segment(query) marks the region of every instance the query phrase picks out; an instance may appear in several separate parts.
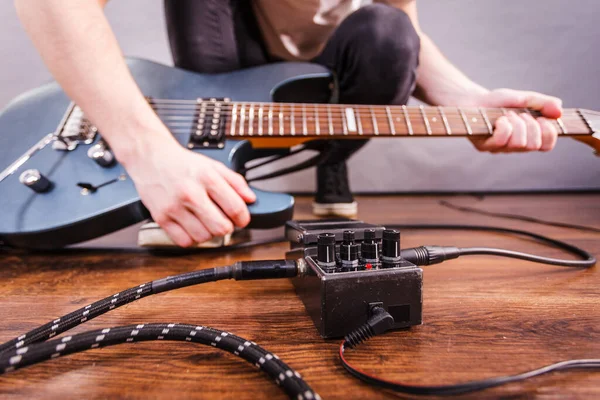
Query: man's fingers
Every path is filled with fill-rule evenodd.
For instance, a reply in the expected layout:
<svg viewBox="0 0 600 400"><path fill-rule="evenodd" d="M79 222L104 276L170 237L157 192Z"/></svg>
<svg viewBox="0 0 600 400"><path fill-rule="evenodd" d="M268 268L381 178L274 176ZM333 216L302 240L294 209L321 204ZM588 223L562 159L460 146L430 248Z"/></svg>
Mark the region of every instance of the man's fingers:
<svg viewBox="0 0 600 400"><path fill-rule="evenodd" d="M525 122L527 130L527 143L526 150L533 151L539 150L542 144L542 133L541 128L539 124L531 115L523 112L520 116Z"/></svg>
<svg viewBox="0 0 600 400"><path fill-rule="evenodd" d="M498 118L495 124L495 128L492 136L484 139L478 138L472 138L471 140L476 148L481 151L498 152L506 146L512 134L512 126L507 117L503 116Z"/></svg>
<svg viewBox="0 0 600 400"><path fill-rule="evenodd" d="M215 180L212 185L208 186L207 189L208 194L234 224L239 227L244 227L250 222L250 215L246 204L235 189L228 183L230 182L224 180Z"/></svg>
<svg viewBox="0 0 600 400"><path fill-rule="evenodd" d="M507 150L518 151L522 151L526 148L527 144L527 127L525 121L521 118L513 111L509 111L507 116L508 116L509 121L513 128L513 131L510 139L506 147Z"/></svg>
<svg viewBox="0 0 600 400"><path fill-rule="evenodd" d="M540 125L542 132L542 144L539 151L550 151L555 147L558 135L558 130L552 122L545 118L538 118L537 120Z"/></svg>
<svg viewBox="0 0 600 400"><path fill-rule="evenodd" d="M491 94L491 98L487 99L485 106L494 107L527 108L540 111L544 117L553 119L560 118L562 114L562 100L552 96L530 91L520 91L508 89L496 89Z"/></svg>
<svg viewBox="0 0 600 400"><path fill-rule="evenodd" d="M156 221L171 239L174 243L181 247L187 247L191 246L194 242L191 236L187 234L185 230L173 220L164 220L160 222Z"/></svg>
<svg viewBox="0 0 600 400"><path fill-rule="evenodd" d="M218 168L224 178L229 184L242 198L246 203L252 203L256 201L256 196L252 190L251 190L243 176L231 170L222 164L218 164Z"/></svg>
<svg viewBox="0 0 600 400"><path fill-rule="evenodd" d="M178 225L184 229L188 235L192 238L194 243L202 243L208 240L213 236L207 229L202 221L191 211L186 208L182 204L180 209L172 217Z"/></svg>
<svg viewBox="0 0 600 400"><path fill-rule="evenodd" d="M526 102L525 106L528 108L541 111L542 115L549 118L560 118L562 114L562 101L558 98L537 93L529 92L526 95Z"/></svg>
<svg viewBox="0 0 600 400"><path fill-rule="evenodd" d="M234 231L234 227L232 223L219 208L215 205L206 192L198 190L199 191L192 191L189 201L186 203L186 207L201 221L211 235L212 236L223 236Z"/></svg>

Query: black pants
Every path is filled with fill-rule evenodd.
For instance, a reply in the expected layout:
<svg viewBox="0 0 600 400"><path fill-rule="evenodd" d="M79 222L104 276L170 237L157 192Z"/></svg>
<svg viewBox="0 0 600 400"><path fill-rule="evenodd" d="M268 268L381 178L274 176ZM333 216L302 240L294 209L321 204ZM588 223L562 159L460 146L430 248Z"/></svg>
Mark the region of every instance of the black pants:
<svg viewBox="0 0 600 400"><path fill-rule="evenodd" d="M374 4L361 8L347 17L332 34L321 54L311 61L327 67L336 73L339 85L341 103L354 104L405 104L414 89L420 46L419 38L408 16L401 10L381 4ZM181 68L206 73L225 72L278 61L268 55L251 8L250 0L164 0L167 27L171 49L175 65ZM324 163L335 163L344 161L365 144L367 140L331 141L330 157Z"/></svg>

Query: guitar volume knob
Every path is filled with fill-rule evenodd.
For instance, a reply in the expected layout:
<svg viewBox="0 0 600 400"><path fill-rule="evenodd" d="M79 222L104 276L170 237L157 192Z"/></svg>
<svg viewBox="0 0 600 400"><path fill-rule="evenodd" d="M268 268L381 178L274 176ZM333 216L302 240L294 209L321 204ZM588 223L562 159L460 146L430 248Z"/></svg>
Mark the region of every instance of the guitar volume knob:
<svg viewBox="0 0 600 400"><path fill-rule="evenodd" d="M25 171L20 175L19 180L22 184L34 191L38 193L43 193L49 191L52 187L52 182L48 179L36 169L30 169Z"/></svg>
<svg viewBox="0 0 600 400"><path fill-rule="evenodd" d="M88 157L94 161L100 166L104 168L107 168L111 166L115 163L115 158L111 150L107 148L106 144L100 142L90 147L87 153Z"/></svg>

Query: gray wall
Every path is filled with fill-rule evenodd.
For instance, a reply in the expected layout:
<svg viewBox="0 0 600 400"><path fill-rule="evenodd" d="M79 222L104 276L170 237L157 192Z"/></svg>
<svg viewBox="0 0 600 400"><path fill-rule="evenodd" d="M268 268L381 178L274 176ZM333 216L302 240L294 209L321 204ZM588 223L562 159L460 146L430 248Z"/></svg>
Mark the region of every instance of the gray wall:
<svg viewBox="0 0 600 400"><path fill-rule="evenodd" d="M600 9L598 0L532 0L528 1L508 0L418 0L422 26L451 60L475 80L491 88L504 87L538 90L564 98L566 106L600 110L600 80L597 74L599 26L595 17ZM492 155L476 153L467 141L462 139L398 139L373 141L350 162L352 189L359 191L566 189L600 188L600 162L586 146L569 139L560 140L556 150L547 154ZM113 0L107 8L107 14L126 55L142 57L171 65L162 13L162 1L134 0ZM51 78L16 19L12 1L0 1L0 18L4 22L0 30L0 56L3 61L0 71L0 105L4 105L14 96ZM266 183L261 186L282 190L314 191L314 171L310 170Z"/></svg>

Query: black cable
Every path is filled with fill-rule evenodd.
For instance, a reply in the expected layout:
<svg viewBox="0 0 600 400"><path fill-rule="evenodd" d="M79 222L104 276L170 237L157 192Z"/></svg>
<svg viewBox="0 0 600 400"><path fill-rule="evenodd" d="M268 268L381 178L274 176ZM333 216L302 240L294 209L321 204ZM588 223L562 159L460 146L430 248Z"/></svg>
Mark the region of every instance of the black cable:
<svg viewBox="0 0 600 400"><path fill-rule="evenodd" d="M325 153L320 153L306 160L289 167L285 167L259 176L248 179L247 180L248 183L264 180L270 179L284 175L289 174L303 170L312 167L317 166L322 160L326 158L327 154Z"/></svg>
<svg viewBox="0 0 600 400"><path fill-rule="evenodd" d="M386 227L390 229L443 230L466 230L507 233L518 236L524 236L566 251L577 256L582 258L582 260L575 260L557 259L501 249L485 248L473 248L459 249L455 247L425 246L417 248L402 250L401 255L404 258L419 265L430 265L463 255L485 254L516 258L537 262L554 265L574 267L583 267L587 268L595 265L596 261L595 257L583 249L562 241L531 232L516 229L488 226L466 225L422 225L406 224L404 225L387 225Z"/></svg>
<svg viewBox="0 0 600 400"><path fill-rule="evenodd" d="M345 337L340 346L339 354L343 367L353 376L369 384L402 393L416 395L454 395L470 393L502 385L521 381L552 372L578 368L600 368L600 359L591 359L569 360L542 367L534 370L515 375L498 377L458 384L434 386L425 386L409 385L402 383L383 379L369 374L353 366L345 359L344 355L346 348L354 348L363 342L378 334L383 333L392 327L394 323L393 317L381 307L375 307L371 316L365 324Z"/></svg>
<svg viewBox="0 0 600 400"><path fill-rule="evenodd" d="M293 261L283 260L268 260L266 261L238 262L231 266L226 266L190 272L145 283L115 294L86 306L59 318L53 320L22 335L0 345L0 354L39 342L44 341L114 309L147 296L188 286L227 279L245 280L250 279L263 279L296 276L297 268Z"/></svg>
<svg viewBox="0 0 600 400"><path fill-rule="evenodd" d="M510 219L550 226L573 229L592 232L600 233L600 228L574 224L552 221L548 221L529 216L517 214L504 213L492 212L471 207L457 205L446 200L442 200L438 202L442 206L459 211L478 214L488 216L499 218Z"/></svg>
<svg viewBox="0 0 600 400"><path fill-rule="evenodd" d="M298 275L298 268L295 261L288 260L237 261L234 265L196 271L168 277L145 283L108 297L45 324L27 333L0 345L0 367L3 373L60 356L93 348L113 345L132 341L167 340L192 341L221 348L241 357L262 369L276 381L292 399L321 399L302 379L298 373L292 370L275 356L267 352L254 343L222 331L206 327L177 324L145 324L103 329L65 337L48 342L44 341L120 306L150 295L198 284L226 279L244 280L286 278Z"/></svg>
<svg viewBox="0 0 600 400"><path fill-rule="evenodd" d="M595 257L581 249L580 250L586 254L582 254L583 260L568 260L558 259L540 256L514 251L502 249L490 248L460 248L460 256L469 255L490 255L506 257L520 259L535 262L559 266L576 267L588 268L593 266L596 262Z"/></svg>
<svg viewBox="0 0 600 400"><path fill-rule="evenodd" d="M136 342L160 340L193 342L215 347L229 352L251 363L270 376L285 392L291 399L321 399L302 378L300 374L292 369L275 355L262 348L255 343L229 333L205 326L178 324L152 323L108 328L86 332L53 340L48 342L35 344L17 349L13 352L0 354L0 372L4 373L55 358L99 347L104 347L131 342Z"/></svg>
<svg viewBox="0 0 600 400"><path fill-rule="evenodd" d="M274 155L260 162L249 167L244 166L237 172L244 175L249 171L253 170L283 159L300 153L308 149L306 146L301 144L294 148L287 148L284 152L280 154Z"/></svg>

